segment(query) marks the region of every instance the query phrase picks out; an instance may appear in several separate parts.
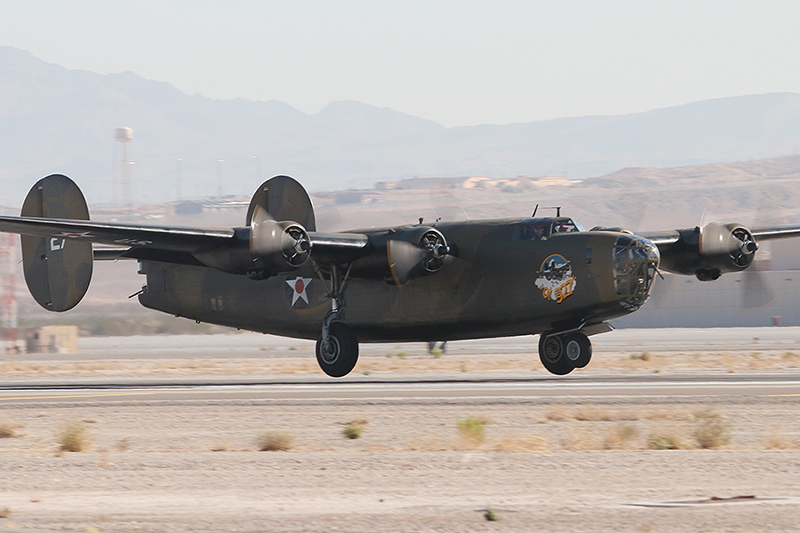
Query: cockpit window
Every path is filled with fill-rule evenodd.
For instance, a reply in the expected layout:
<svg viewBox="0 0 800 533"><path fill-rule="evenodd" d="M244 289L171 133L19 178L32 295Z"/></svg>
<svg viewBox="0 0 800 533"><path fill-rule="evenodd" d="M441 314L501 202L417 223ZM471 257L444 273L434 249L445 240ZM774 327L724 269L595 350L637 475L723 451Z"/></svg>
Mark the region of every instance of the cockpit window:
<svg viewBox="0 0 800 533"><path fill-rule="evenodd" d="M561 220L558 220L553 223L552 233L568 233L581 231L579 229L573 221L569 219L565 219Z"/></svg>
<svg viewBox="0 0 800 533"><path fill-rule="evenodd" d="M530 219L517 224L513 234L513 240L539 240L548 238L551 235L558 233L567 233L585 231L578 223L569 218L554 218Z"/></svg>
<svg viewBox="0 0 800 533"><path fill-rule="evenodd" d="M514 234L514 240L538 240L545 238L549 235L550 224L549 220L540 222L521 223L517 227Z"/></svg>

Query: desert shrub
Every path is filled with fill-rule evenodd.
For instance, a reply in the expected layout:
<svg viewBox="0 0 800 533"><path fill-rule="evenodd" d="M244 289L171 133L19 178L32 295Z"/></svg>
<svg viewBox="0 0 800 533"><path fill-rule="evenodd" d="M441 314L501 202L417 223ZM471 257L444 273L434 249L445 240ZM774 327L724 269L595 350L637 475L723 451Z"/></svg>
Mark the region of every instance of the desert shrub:
<svg viewBox="0 0 800 533"><path fill-rule="evenodd" d="M60 450L67 452L80 452L87 451L91 445L91 438L88 430L84 422L79 420L75 420L64 423L57 432L56 437Z"/></svg>
<svg viewBox="0 0 800 533"><path fill-rule="evenodd" d="M627 449L632 447L631 441L637 437L638 437L638 431L635 425L628 423L618 423L615 427L608 431L606 433L603 439L603 448L608 450L617 449Z"/></svg>
<svg viewBox="0 0 800 533"><path fill-rule="evenodd" d="M285 431L277 430L268 430L261 434L257 440L257 446L260 451L286 451L295 447L295 436Z"/></svg>
<svg viewBox="0 0 800 533"><path fill-rule="evenodd" d="M343 435L349 439L356 439L360 438L362 434L364 429L362 425L350 423L343 430Z"/></svg>
<svg viewBox="0 0 800 533"><path fill-rule="evenodd" d="M695 413L696 420L693 435L698 445L702 448L717 448L725 445L729 443L731 438L730 433L730 427L722 415L713 409L705 409Z"/></svg>
<svg viewBox="0 0 800 533"><path fill-rule="evenodd" d="M685 447L682 440L672 433L662 433L664 432L652 435L648 438L648 448L659 450L667 450L682 449Z"/></svg>
<svg viewBox="0 0 800 533"><path fill-rule="evenodd" d="M457 427L462 437L477 444L483 443L485 436L485 423L484 419L470 415L456 421Z"/></svg>
<svg viewBox="0 0 800 533"><path fill-rule="evenodd" d="M10 421L7 417L3 416L0 419L0 438L11 438L19 436L18 430L22 425Z"/></svg>
<svg viewBox="0 0 800 533"><path fill-rule="evenodd" d="M793 438L787 434L771 432L764 436L764 444L767 449L796 449L800 448L800 438Z"/></svg>

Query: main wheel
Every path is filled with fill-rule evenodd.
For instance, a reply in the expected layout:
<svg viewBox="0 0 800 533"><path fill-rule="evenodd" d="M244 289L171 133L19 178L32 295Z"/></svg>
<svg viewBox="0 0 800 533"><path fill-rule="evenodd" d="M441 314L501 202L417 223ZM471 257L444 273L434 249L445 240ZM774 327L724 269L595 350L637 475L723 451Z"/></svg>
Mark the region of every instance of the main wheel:
<svg viewBox="0 0 800 533"><path fill-rule="evenodd" d="M545 368L550 372L557 375L565 375L571 372L574 368L573 362L568 358L563 337L559 335L555 335L541 334L539 342L539 351L540 359Z"/></svg>
<svg viewBox="0 0 800 533"><path fill-rule="evenodd" d="M587 336L579 331L564 335L563 340L567 357L572 363L575 368L583 368L590 362L592 355L592 347L591 342Z"/></svg>
<svg viewBox="0 0 800 533"><path fill-rule="evenodd" d="M358 358L358 340L346 324L339 322L332 322L329 328L328 339L323 339L321 335L316 344L316 355L319 366L326 374L332 377L342 377L348 374L354 367Z"/></svg>

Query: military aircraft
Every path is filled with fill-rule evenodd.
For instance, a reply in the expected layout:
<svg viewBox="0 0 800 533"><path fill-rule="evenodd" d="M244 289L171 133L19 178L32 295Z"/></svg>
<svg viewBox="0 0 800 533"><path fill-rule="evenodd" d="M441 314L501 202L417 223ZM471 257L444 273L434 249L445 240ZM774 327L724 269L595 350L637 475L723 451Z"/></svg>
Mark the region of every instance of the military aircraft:
<svg viewBox="0 0 800 533"><path fill-rule="evenodd" d="M37 181L25 198L20 217L0 216L0 231L20 233L25 279L33 298L46 310L67 311L79 303L89 286L94 260L136 259L146 282L137 298L145 307L202 322L297 338L316 339L316 358L323 371L334 378L347 375L357 363L359 342L439 342L452 340L539 334L539 356L546 369L561 376L589 364L592 352L589 336L612 330L609 321L637 310L647 301L659 269L711 281L724 273L744 270L751 265L761 240L800 236L800 225L750 229L738 224L711 223L692 228L637 234L618 227L596 227L587 231L569 217L520 218L408 225L337 233L317 232L312 203L304 188L289 176L277 176L263 183L253 195L243 227L210 229L90 222L87 204L78 186L66 176L54 174Z"/></svg>

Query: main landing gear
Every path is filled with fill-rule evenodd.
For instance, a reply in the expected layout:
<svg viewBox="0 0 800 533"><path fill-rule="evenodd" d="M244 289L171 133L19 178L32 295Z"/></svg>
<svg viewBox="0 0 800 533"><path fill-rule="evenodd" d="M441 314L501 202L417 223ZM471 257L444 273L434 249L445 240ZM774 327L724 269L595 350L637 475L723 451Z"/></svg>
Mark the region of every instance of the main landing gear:
<svg viewBox="0 0 800 533"><path fill-rule="evenodd" d="M592 353L591 341L583 332L578 331L559 334L553 333L542 333L539 342L539 353L541 362L548 371L557 375L566 375L576 368L583 368L590 362Z"/></svg>
<svg viewBox="0 0 800 533"><path fill-rule="evenodd" d="M358 359L358 340L348 325L340 321L344 318L344 311L345 307L343 295L348 277L346 273L344 281L340 279L340 273L338 267L334 265L331 269L331 284L329 296L331 300L331 309L326 315L323 321L322 332L316 343L316 355L319 366L326 374L332 377L342 377L348 374L354 367Z"/></svg>

